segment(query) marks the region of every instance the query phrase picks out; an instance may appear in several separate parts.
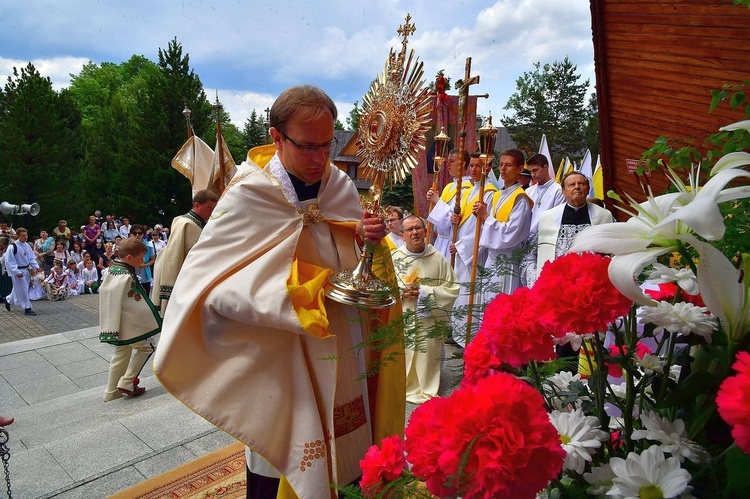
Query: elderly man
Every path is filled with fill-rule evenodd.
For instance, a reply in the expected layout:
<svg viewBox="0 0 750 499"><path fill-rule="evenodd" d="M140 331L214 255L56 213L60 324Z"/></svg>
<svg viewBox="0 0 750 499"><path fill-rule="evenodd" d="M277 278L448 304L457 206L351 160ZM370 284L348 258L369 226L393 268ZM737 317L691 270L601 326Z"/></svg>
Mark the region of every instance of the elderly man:
<svg viewBox="0 0 750 499"><path fill-rule="evenodd" d="M363 352L356 350L369 326L376 327L372 312L326 299L323 288L331 272L354 268L358 261L357 239L377 246L385 236L385 223L363 212L352 179L330 163L330 153L335 143L333 125L338 112L331 98L315 86L303 85L285 90L270 109L270 133L277 151L264 168L247 161L240 168L219 201L198 242L188 254L174 286L154 364L159 381L188 407L247 445L249 497L297 496L301 499L336 497L331 485L347 485L362 475L358 464L370 446L386 436L403 432L405 409L403 350L381 352L393 360L379 364L378 352L366 347ZM376 247L374 269L392 270L386 245ZM360 376L377 366L377 374ZM393 310L394 325L401 310Z"/></svg>
<svg viewBox="0 0 750 499"><path fill-rule="evenodd" d="M588 226L614 222L612 214L607 210L587 201L590 187L588 178L578 172L572 172L565 175L562 180L562 192L567 202L542 213L539 220L537 251L537 278L545 263L565 254L571 246L576 235Z"/></svg>
<svg viewBox="0 0 750 499"><path fill-rule="evenodd" d="M450 330L450 314L452 306L458 295L460 287L448 260L433 247L425 242L425 222L420 218L413 215L405 218L402 224L405 244L391 253L401 289L402 304L405 320L405 332L409 340L405 350L406 372L406 401L419 404L437 395L440 384L440 375L443 341L441 329Z"/></svg>
<svg viewBox="0 0 750 499"><path fill-rule="evenodd" d="M24 228L19 227L16 231L18 239L7 247L4 256L4 262L7 273L11 277L13 285L12 293L5 297L0 297L0 302L4 303L6 310L10 311L10 304L24 308L25 315L30 316L34 316L38 315L32 309L28 294L30 282L30 273L29 268L34 269L39 269L34 252L30 244L28 244L28 231Z"/></svg>
<svg viewBox="0 0 750 499"><path fill-rule="evenodd" d="M151 297L154 304L163 318L172 294L173 287L187 254L197 242L203 229L218 201L218 197L212 190L201 190L194 193L192 209L187 213L177 217L172 221L173 235L171 242L164 247L159 254L154 267L154 276Z"/></svg>

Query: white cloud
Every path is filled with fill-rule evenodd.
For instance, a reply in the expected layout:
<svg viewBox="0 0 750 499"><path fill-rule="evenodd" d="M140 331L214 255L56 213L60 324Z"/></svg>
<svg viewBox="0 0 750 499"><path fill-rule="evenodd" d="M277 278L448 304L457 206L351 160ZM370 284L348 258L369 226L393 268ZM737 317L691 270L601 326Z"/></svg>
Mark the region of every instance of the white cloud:
<svg viewBox="0 0 750 499"><path fill-rule="evenodd" d="M425 79L430 82L441 68L454 82L463 76L466 57L472 57L472 73L481 76L480 83L470 89L472 94L490 93L490 99L479 99L479 114L503 115L502 108L515 90L515 80L526 71L532 71L534 62L551 63L568 57L578 66L578 72L594 86L593 55L589 0L518 0L466 0L441 5L425 0L384 0L375 4L361 0L332 0L322 3L294 0L272 4L255 0L183 0L179 2L151 2L147 7L141 2L36 1L12 2L0 9L0 75L5 80L14 65L24 67L30 60L58 89L69 84L69 73L77 73L87 61L121 63L137 53L156 62L158 49L164 49L175 36L210 95L215 88L234 122L241 126L252 110L263 111L283 89L298 83L313 82L327 91L338 104L342 123L356 99L360 102L372 79L381 72L390 47L401 47L396 31L408 11L417 28L408 45L424 63Z"/></svg>

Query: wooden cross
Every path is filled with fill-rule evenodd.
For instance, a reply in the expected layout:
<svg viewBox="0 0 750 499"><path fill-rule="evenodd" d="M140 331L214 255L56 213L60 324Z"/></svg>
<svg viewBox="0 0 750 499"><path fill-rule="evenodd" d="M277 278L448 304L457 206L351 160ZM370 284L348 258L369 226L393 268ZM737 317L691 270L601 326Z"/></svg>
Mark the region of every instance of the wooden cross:
<svg viewBox="0 0 750 499"><path fill-rule="evenodd" d="M459 215L461 214L461 194L464 171L463 160L465 148L466 128L466 106L469 95L469 89L470 85L479 83L479 75L470 77L471 65L471 57L467 57L466 62L464 79L456 82L456 88L459 93L459 104L458 129L460 130L458 143L459 155L459 175L454 212ZM459 223L453 224L453 236L452 240L453 244L457 243ZM455 252L451 256L451 265L455 266Z"/></svg>

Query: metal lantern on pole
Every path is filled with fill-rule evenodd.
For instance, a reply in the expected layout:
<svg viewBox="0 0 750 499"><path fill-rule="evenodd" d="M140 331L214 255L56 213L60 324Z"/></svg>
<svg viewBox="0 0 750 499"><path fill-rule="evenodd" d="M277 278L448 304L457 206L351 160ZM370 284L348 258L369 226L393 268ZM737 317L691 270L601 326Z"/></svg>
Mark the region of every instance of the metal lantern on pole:
<svg viewBox="0 0 750 499"><path fill-rule="evenodd" d="M445 128L441 126L440 133L434 137L435 147L435 155L433 161L433 180L431 188L435 192L437 192L437 182L439 174L442 169L447 156L450 137L445 132ZM427 243L431 242L432 223L428 223L427 228L426 237ZM431 200L429 210L431 212L435 204Z"/></svg>
<svg viewBox="0 0 750 499"><path fill-rule="evenodd" d="M479 198L480 202L484 197L484 189L487 176L491 163L494 158L493 154L497 135L497 130L492 124L492 117L489 115L485 125L478 129L480 157L482 161L482 170L480 182ZM482 220L477 220L475 232L474 247L473 257L471 271L470 290L467 307L467 320L465 344L468 344L471 338L471 330L477 272L479 243L482 226Z"/></svg>

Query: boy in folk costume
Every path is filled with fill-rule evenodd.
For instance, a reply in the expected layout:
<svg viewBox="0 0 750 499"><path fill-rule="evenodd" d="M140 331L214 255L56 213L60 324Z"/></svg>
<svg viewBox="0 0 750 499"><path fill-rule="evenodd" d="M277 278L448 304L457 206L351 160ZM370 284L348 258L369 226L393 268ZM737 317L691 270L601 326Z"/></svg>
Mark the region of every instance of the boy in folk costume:
<svg viewBox="0 0 750 499"><path fill-rule="evenodd" d="M146 245L138 238L128 238L119 244L119 259L111 264L99 289L100 295L100 341L112 344L116 347L110 365L107 388L104 393L104 400L109 401L119 398L124 394L133 397L141 395L145 392L145 387L139 387L137 377L155 349L152 337L161 331L162 320L136 276L135 267L144 266L143 258L146 252Z"/></svg>

